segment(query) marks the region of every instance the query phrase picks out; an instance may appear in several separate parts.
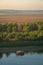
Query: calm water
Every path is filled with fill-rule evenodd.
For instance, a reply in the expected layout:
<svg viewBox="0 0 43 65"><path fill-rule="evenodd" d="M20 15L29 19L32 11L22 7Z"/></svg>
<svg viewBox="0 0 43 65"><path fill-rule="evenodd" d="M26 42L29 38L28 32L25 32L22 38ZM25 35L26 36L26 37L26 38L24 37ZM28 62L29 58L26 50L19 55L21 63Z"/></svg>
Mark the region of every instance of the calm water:
<svg viewBox="0 0 43 65"><path fill-rule="evenodd" d="M43 65L43 53L24 53L26 54L22 56L18 56L14 53L2 53L4 54L0 53L0 65Z"/></svg>

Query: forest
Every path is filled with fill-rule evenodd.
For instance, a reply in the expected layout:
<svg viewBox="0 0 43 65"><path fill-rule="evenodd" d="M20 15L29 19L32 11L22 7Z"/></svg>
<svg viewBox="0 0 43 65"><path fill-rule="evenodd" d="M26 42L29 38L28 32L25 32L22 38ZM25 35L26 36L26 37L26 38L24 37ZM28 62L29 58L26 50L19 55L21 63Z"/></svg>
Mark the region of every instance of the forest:
<svg viewBox="0 0 43 65"><path fill-rule="evenodd" d="M19 46L35 46L33 45L38 46L43 46L43 22L36 22L32 23L26 23L20 24L16 23L12 23L0 24L0 47L3 46L1 47L6 47Z"/></svg>
<svg viewBox="0 0 43 65"><path fill-rule="evenodd" d="M15 23L14 24L10 23L4 24L0 24L0 41L3 40L10 40L8 41L13 40L43 40L43 22L36 22L34 23L25 23L21 24Z"/></svg>
<svg viewBox="0 0 43 65"><path fill-rule="evenodd" d="M16 23L12 23L0 24L0 41L1 41L4 40L2 41L10 40L8 41L13 40L11 41L20 40L43 40L43 22L35 22L33 23L26 23L20 24Z"/></svg>

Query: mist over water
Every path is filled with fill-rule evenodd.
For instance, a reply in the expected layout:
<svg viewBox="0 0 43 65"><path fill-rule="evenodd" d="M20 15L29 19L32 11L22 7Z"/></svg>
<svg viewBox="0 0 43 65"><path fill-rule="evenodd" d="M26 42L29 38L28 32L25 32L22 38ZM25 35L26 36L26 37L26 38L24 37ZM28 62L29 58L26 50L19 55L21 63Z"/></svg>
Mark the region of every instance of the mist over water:
<svg viewBox="0 0 43 65"><path fill-rule="evenodd" d="M0 15L43 15L43 10L0 10Z"/></svg>

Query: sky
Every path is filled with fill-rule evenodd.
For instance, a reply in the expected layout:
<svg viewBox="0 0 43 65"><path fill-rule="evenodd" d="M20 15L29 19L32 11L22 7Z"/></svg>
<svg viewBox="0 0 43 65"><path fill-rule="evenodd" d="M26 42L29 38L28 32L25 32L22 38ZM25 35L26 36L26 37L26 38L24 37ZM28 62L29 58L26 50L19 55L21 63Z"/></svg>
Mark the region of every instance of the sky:
<svg viewBox="0 0 43 65"><path fill-rule="evenodd" d="M8 9L21 10L43 10L43 0L0 0L0 9Z"/></svg>

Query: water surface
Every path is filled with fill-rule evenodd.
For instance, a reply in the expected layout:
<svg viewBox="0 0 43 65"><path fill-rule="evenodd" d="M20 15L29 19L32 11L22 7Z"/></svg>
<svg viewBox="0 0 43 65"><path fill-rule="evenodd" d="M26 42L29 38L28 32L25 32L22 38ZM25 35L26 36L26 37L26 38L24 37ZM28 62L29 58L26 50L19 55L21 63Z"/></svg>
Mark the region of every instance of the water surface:
<svg viewBox="0 0 43 65"><path fill-rule="evenodd" d="M18 56L14 53L0 53L0 65L43 65L43 53L35 53L31 52L33 53L26 53L22 56Z"/></svg>

